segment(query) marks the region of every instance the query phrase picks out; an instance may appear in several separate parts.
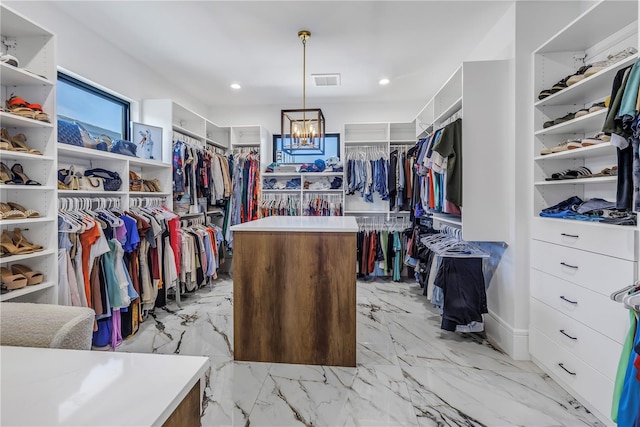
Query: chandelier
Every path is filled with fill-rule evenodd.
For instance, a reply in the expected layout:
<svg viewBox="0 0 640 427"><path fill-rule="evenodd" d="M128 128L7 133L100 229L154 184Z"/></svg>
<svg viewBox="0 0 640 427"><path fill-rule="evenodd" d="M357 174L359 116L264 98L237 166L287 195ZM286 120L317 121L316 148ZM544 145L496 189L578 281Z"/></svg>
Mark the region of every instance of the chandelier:
<svg viewBox="0 0 640 427"><path fill-rule="evenodd" d="M302 30L298 32L298 38L302 41L303 49L303 76L302 109L281 110L281 135L284 151L293 154L300 150L313 150L324 153L325 124L325 120L321 109L317 108L313 109L306 108L306 43L312 34L307 30Z"/></svg>

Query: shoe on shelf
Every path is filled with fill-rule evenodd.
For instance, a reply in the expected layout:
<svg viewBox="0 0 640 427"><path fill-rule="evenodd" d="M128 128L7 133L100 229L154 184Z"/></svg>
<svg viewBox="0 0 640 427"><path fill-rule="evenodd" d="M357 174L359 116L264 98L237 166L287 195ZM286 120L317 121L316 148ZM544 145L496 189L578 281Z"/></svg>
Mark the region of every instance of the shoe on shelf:
<svg viewBox="0 0 640 427"><path fill-rule="evenodd" d="M44 248L40 245L34 244L28 241L21 232L21 228L14 228L13 232L12 241L16 247L21 248L26 248L31 251L36 252L44 250Z"/></svg>
<svg viewBox="0 0 640 427"><path fill-rule="evenodd" d="M32 248L26 247L18 247L14 242L12 237L9 233L9 231L4 229L0 238L0 247L2 250L2 255L16 255L29 254L35 252Z"/></svg>
<svg viewBox="0 0 640 427"><path fill-rule="evenodd" d="M603 110L607 108L604 101L602 102L595 103L588 109L589 113L593 113L598 111Z"/></svg>
<svg viewBox="0 0 640 427"><path fill-rule="evenodd" d="M565 116L558 118L557 118L553 121L554 125L557 125L574 119L575 117L575 113L571 112L569 114L568 112Z"/></svg>
<svg viewBox="0 0 640 427"><path fill-rule="evenodd" d="M595 145L599 145L605 143L607 143L611 141L611 136L606 134L602 132L600 132L593 136L594 137L586 138L582 139L581 142L582 147L586 147Z"/></svg>
<svg viewBox="0 0 640 427"><path fill-rule="evenodd" d="M44 280L44 276L42 272L33 270L29 267L25 265L19 264L12 264L11 267L11 272L16 275L20 274L27 278L27 286L30 286L40 284Z"/></svg>
<svg viewBox="0 0 640 427"><path fill-rule="evenodd" d="M10 136L6 128L1 128L0 131L0 150L15 151L16 151L13 147L12 141Z"/></svg>
<svg viewBox="0 0 640 427"><path fill-rule="evenodd" d="M14 175L14 183L21 185L42 185L38 182L30 179L24 172L22 165L17 163L12 166L11 171Z"/></svg>
<svg viewBox="0 0 640 427"><path fill-rule="evenodd" d="M574 113L574 118L578 118L589 114L590 113L589 109L585 108L579 110Z"/></svg>
<svg viewBox="0 0 640 427"><path fill-rule="evenodd" d="M51 123L50 122L48 114L44 113L42 109L42 105L33 103L26 106L34 112L34 118L39 121L43 121L49 123Z"/></svg>
<svg viewBox="0 0 640 427"><path fill-rule="evenodd" d="M0 162L0 179L1 183L6 184L15 184L15 176L14 174L8 167L4 162Z"/></svg>
<svg viewBox="0 0 640 427"><path fill-rule="evenodd" d="M0 219L24 219L28 216L23 212L12 207L8 203L0 202L0 213L1 215Z"/></svg>
<svg viewBox="0 0 640 427"><path fill-rule="evenodd" d="M586 78L584 74L590 67L591 69L591 65L587 65L580 67L573 75L569 76L566 82L568 86L570 86Z"/></svg>
<svg viewBox="0 0 640 427"><path fill-rule="evenodd" d="M560 180L562 176L569 172L572 169L567 169L565 170L560 172L554 173L549 178L545 178L545 181L553 181Z"/></svg>
<svg viewBox="0 0 640 427"><path fill-rule="evenodd" d="M43 153L38 150L30 148L27 144L27 137L22 133L17 134L10 138L8 132L6 134L9 138L12 148L15 151L25 152L31 154L42 155Z"/></svg>
<svg viewBox="0 0 640 427"><path fill-rule="evenodd" d="M589 77L618 62L624 59L637 53L637 49L633 47L629 47L614 54L609 54L606 60L598 61L592 64L590 69L585 72L585 76Z"/></svg>
<svg viewBox="0 0 640 427"><path fill-rule="evenodd" d="M592 174L591 170L586 167L578 167L578 168L570 170L564 174L559 178L562 180L572 179L585 178L591 176Z"/></svg>
<svg viewBox="0 0 640 427"><path fill-rule="evenodd" d="M36 115L34 111L28 107L29 104L22 98L13 94L5 102L7 109L12 113L26 118L35 119Z"/></svg>
<svg viewBox="0 0 640 427"><path fill-rule="evenodd" d="M26 287L28 283L28 279L22 274L13 274L9 269L5 267L0 267L0 273L3 286L4 287L9 290L13 290L22 288Z"/></svg>
<svg viewBox="0 0 640 427"><path fill-rule="evenodd" d="M25 208L21 205L17 203L13 202L8 202L8 205L13 209L18 211L22 213L28 218L36 218L40 217L40 213L38 211L31 209L27 209Z"/></svg>
<svg viewBox="0 0 640 427"><path fill-rule="evenodd" d="M8 54L0 54L0 62L10 65L14 67L19 67L19 61L15 56Z"/></svg>

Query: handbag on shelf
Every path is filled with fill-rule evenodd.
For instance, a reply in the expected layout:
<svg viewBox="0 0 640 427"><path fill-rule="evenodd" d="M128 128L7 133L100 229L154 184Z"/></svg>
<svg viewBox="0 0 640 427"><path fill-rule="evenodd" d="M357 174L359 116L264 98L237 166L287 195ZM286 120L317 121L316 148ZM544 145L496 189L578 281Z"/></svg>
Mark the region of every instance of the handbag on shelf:
<svg viewBox="0 0 640 427"><path fill-rule="evenodd" d="M58 118L57 122L58 142L70 145L79 146L81 147L84 146L82 136L80 132L80 128L77 123L61 119Z"/></svg>
<svg viewBox="0 0 640 427"><path fill-rule="evenodd" d="M104 182L103 178L96 177L92 176L85 176L83 177L79 177L79 189L87 191L104 191Z"/></svg>
<svg viewBox="0 0 640 427"><path fill-rule="evenodd" d="M118 173L116 172L100 168L95 168L84 171L84 177L95 177L103 179L103 186L105 191L118 191L122 185L122 181Z"/></svg>
<svg viewBox="0 0 640 427"><path fill-rule="evenodd" d="M110 152L113 144L112 140L109 136L105 134L101 134L96 139L97 143L96 148L101 151Z"/></svg>
<svg viewBox="0 0 640 427"><path fill-rule="evenodd" d="M143 187L143 182L142 178L132 171L130 171L129 174L129 190L135 192L140 192L145 191Z"/></svg>
<svg viewBox="0 0 640 427"><path fill-rule="evenodd" d="M136 153L137 147L133 142L119 139L115 141L112 145L111 150L112 153L124 155L132 157L137 157Z"/></svg>

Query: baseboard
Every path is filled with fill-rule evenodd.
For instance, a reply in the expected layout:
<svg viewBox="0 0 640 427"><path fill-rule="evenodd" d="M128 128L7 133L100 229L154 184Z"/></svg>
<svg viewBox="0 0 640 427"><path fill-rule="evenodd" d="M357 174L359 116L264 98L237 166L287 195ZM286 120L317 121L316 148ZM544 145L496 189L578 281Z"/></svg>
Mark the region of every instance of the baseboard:
<svg viewBox="0 0 640 427"><path fill-rule="evenodd" d="M495 313L490 310L488 314L484 317L485 329L488 338L491 343L499 348L515 360L530 360L529 347L529 333L527 329L516 329L507 323Z"/></svg>

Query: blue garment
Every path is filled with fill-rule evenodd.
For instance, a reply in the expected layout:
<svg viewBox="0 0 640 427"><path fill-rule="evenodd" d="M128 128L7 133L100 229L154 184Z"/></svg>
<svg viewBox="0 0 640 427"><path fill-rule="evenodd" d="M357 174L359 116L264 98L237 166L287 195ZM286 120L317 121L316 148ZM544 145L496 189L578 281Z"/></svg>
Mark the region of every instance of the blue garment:
<svg viewBox="0 0 640 427"><path fill-rule="evenodd" d="M634 351L631 350L630 357L625 376L624 383L619 403L617 422L619 427L634 427L637 418L640 414L640 383L636 378L638 370L634 365L634 361L638 355L637 350L640 349L640 332L638 329L640 326L637 322L634 343Z"/></svg>
<svg viewBox="0 0 640 427"><path fill-rule="evenodd" d="M140 242L140 237L137 228L137 224L136 220L126 215L123 215L120 217L124 222L126 230L126 239L124 243L122 241L123 248L126 253L129 253L135 250Z"/></svg>
<svg viewBox="0 0 640 427"><path fill-rule="evenodd" d="M400 232L394 232L393 235L394 242L393 243L393 247L395 255L394 263L393 280L396 281L400 281L400 275L402 267L401 252L402 246L400 238Z"/></svg>

